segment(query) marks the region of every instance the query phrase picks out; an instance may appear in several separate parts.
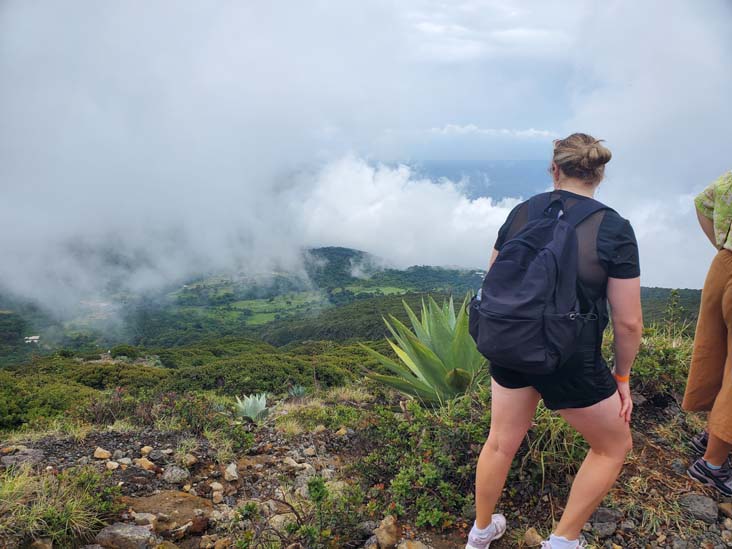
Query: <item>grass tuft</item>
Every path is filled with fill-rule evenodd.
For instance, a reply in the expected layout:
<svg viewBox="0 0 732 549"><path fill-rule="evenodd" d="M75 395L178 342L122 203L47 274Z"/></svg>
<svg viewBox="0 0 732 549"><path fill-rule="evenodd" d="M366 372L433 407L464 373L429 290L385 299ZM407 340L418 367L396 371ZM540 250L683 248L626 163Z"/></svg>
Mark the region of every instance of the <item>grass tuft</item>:
<svg viewBox="0 0 732 549"><path fill-rule="evenodd" d="M212 430L206 429L203 433L204 438L208 441L210 447L213 451L215 461L220 464L225 464L231 462L235 457L233 441L221 430L214 429Z"/></svg>
<svg viewBox="0 0 732 549"><path fill-rule="evenodd" d="M360 387L352 385L331 387L325 394L325 400L329 402L349 402L359 404L370 402L375 398L368 392Z"/></svg>
<svg viewBox="0 0 732 549"><path fill-rule="evenodd" d="M0 474L0 535L5 539L13 537L19 540L50 538L54 544L63 547L77 546L81 542L90 540L96 532L104 526L106 519L112 516L119 510L115 501L120 488L105 486L101 475L91 467L74 468L57 475L46 473L35 475L29 467L12 468Z"/></svg>
<svg viewBox="0 0 732 549"><path fill-rule="evenodd" d="M292 437L302 434L304 432L304 428L298 419L293 417L281 417L276 422L276 429L280 432L287 436Z"/></svg>

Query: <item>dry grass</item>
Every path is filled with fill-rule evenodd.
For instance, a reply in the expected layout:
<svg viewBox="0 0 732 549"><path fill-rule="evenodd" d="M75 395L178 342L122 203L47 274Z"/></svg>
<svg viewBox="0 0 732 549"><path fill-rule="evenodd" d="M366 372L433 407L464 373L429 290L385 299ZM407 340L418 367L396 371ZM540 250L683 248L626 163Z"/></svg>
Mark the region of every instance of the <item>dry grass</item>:
<svg viewBox="0 0 732 549"><path fill-rule="evenodd" d="M319 408L323 407L325 403L322 399L315 397L309 397L294 401L284 401L279 403L276 407L277 410L283 414L289 414L300 410L304 408Z"/></svg>
<svg viewBox="0 0 732 549"><path fill-rule="evenodd" d="M333 387L328 390L325 395L325 400L331 402L349 402L359 404L370 402L374 399L374 396L362 388L354 385L347 385L349 386Z"/></svg>
<svg viewBox="0 0 732 549"><path fill-rule="evenodd" d="M107 427L108 430L113 432L120 433L126 433L133 432L140 429L128 420L124 419L116 419L115 422Z"/></svg>
<svg viewBox="0 0 732 549"><path fill-rule="evenodd" d="M684 428L684 420L683 416L677 416L666 422L661 422L653 426L651 430L651 433L663 440L671 446L679 448L685 448L688 437L686 436Z"/></svg>
<svg viewBox="0 0 732 549"><path fill-rule="evenodd" d="M22 442L33 442L47 437L66 438L70 438L78 442L83 441L93 429L93 426L87 423L77 421L73 421L63 418L55 418L38 427L21 429L4 435L3 441L8 444L14 444Z"/></svg>
<svg viewBox="0 0 732 549"><path fill-rule="evenodd" d="M685 415L687 425L693 432L697 433L702 431L706 429L707 425L706 414L690 412Z"/></svg>
<svg viewBox="0 0 732 549"><path fill-rule="evenodd" d="M304 428L300 422L296 418L286 417L282 417L277 420L276 425L276 429L280 432L289 437L293 437L301 434L304 432Z"/></svg>
<svg viewBox="0 0 732 549"><path fill-rule="evenodd" d="M633 515L640 518L639 532L645 534L657 534L664 530L671 529L680 532L687 532L693 529L694 523L684 512L677 500L679 495L689 492L692 488L691 481L685 476L670 473L672 462L678 458L678 453L660 447L643 435L636 433L636 449L628 458L623 473L608 497L612 506L622 509L629 515ZM700 487L694 485L694 490L704 490ZM674 440L682 435L673 435ZM666 434L664 429L660 430Z"/></svg>

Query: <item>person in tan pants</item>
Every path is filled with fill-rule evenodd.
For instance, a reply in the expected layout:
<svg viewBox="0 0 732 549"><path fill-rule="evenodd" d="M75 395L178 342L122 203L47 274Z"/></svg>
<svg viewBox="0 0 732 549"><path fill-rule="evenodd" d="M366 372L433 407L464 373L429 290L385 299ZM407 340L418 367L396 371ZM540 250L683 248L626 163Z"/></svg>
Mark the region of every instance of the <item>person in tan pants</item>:
<svg viewBox="0 0 732 549"><path fill-rule="evenodd" d="M732 171L721 177L704 190L695 200L698 218L702 229L714 246L719 250L711 265L704 284L691 364L682 407L688 411L709 411L707 430L692 440L692 446L703 456L698 458L688 470L688 475L699 482L713 487L726 496L732 496L732 470L728 459L732 445Z"/></svg>

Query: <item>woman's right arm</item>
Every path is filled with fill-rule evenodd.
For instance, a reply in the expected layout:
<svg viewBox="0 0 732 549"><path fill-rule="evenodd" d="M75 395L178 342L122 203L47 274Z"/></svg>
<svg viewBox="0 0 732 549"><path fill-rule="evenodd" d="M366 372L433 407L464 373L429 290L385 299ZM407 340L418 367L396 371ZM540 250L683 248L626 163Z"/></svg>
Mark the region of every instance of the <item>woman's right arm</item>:
<svg viewBox="0 0 732 549"><path fill-rule="evenodd" d="M607 296L610 304L614 336L615 358L615 375L626 379L629 374L640 345L643 327L640 293L640 277L627 279L613 278L608 278ZM632 401L630 397L630 390L628 381L617 381L618 387L622 402L620 415L629 423L632 410Z"/></svg>

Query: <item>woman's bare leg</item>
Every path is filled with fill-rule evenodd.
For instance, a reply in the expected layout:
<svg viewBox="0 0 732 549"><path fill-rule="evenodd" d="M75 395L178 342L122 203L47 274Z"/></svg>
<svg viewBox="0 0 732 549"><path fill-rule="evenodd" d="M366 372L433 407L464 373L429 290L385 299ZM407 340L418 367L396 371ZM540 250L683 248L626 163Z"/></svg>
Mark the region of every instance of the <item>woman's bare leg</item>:
<svg viewBox="0 0 732 549"><path fill-rule="evenodd" d="M571 539L577 539L582 528L615 482L621 470L627 455L632 448L632 441L629 425L619 415L621 404L619 394L615 393L610 397L592 406L585 408L560 410L561 415L576 429L581 433L590 445L590 449L574 480L565 510L555 531L555 535Z"/></svg>
<svg viewBox="0 0 732 549"><path fill-rule="evenodd" d="M477 466L475 499L476 507L476 526L481 529L490 525L497 501L500 496L513 459L531 424L540 396L538 392L532 387L513 389L504 388L492 380L491 424L488 438L480 454Z"/></svg>
<svg viewBox="0 0 732 549"><path fill-rule="evenodd" d="M704 458L709 464L716 466L721 466L727 460L732 449L732 444L729 443L721 439L710 432L709 435L707 449Z"/></svg>

